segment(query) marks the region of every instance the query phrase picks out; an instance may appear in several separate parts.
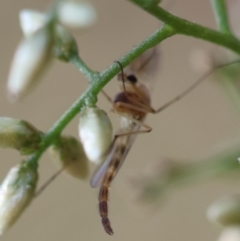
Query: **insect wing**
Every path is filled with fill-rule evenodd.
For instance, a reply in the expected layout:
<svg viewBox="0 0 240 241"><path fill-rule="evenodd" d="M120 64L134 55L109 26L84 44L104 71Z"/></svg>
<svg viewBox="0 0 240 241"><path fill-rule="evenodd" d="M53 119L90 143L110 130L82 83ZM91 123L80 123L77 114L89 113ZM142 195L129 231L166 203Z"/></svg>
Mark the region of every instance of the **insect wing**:
<svg viewBox="0 0 240 241"><path fill-rule="evenodd" d="M113 160L115 152L119 144L121 145L121 140L124 138L128 138L128 141L127 141L125 150L123 154L119 165L117 169L118 170L115 170L114 178L121 167L126 157L136 138L137 134L133 134L133 135L123 137L119 137L113 146L108 155L106 159L103 163L95 172L92 177L90 182L91 186L91 187L95 188L99 186L108 168L111 164L112 159ZM139 125L135 125L135 129L134 127L131 132L136 131L141 127Z"/></svg>
<svg viewBox="0 0 240 241"><path fill-rule="evenodd" d="M104 175L106 171L107 170L110 163L115 152L117 144L117 141L112 147L112 148L109 153L106 159L94 173L92 176L90 183L91 187L95 188L99 186L100 185Z"/></svg>
<svg viewBox="0 0 240 241"><path fill-rule="evenodd" d="M144 84L148 89L151 93L155 85L155 82L156 78L152 78L155 76L159 69L159 65L161 57L161 52L158 45L156 47L149 49L141 55L134 60L130 65L125 68L124 69L124 74L127 76L132 75L136 76L138 80ZM119 74L117 79L122 79L121 74Z"/></svg>

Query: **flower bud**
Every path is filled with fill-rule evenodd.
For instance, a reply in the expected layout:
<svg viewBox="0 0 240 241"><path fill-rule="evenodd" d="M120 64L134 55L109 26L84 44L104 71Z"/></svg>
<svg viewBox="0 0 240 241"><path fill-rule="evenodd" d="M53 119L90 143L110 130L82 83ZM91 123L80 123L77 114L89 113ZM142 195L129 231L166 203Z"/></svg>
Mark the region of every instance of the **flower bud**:
<svg viewBox="0 0 240 241"><path fill-rule="evenodd" d="M108 116L105 112L97 107L87 107L82 110L80 114L79 131L79 136L84 148L86 154L89 160L97 164L101 161L101 159L107 151L111 143L112 139L112 125Z"/></svg>
<svg viewBox="0 0 240 241"><path fill-rule="evenodd" d="M34 195L35 190L38 178L37 167L29 165L27 162L22 162L22 163L10 169L10 170L6 177L2 183L0 189L0 234L3 234L7 229L11 227L20 216L24 210L30 203Z"/></svg>
<svg viewBox="0 0 240 241"><path fill-rule="evenodd" d="M63 61L68 62L70 61L73 56L78 56L78 47L75 39L74 38L65 28L58 24L56 24L54 30L55 40L54 38L53 56ZM28 37L35 33L39 29L44 27L47 23L47 15L43 13L37 11L31 10L22 10L19 15L21 28L25 37Z"/></svg>
<svg viewBox="0 0 240 241"><path fill-rule="evenodd" d="M47 19L46 15L38 11L25 9L21 11L20 11L19 15L20 25L21 28L25 37L29 37L30 36L43 27L47 24Z"/></svg>
<svg viewBox="0 0 240 241"><path fill-rule="evenodd" d="M224 229L219 238L218 241L240 241L240 226L233 226L229 227L225 229Z"/></svg>
<svg viewBox="0 0 240 241"><path fill-rule="evenodd" d="M207 211L207 215L208 219L224 227L226 226L233 225L240 225L240 196L232 196L234 197L230 197L222 199L214 203L209 207Z"/></svg>
<svg viewBox="0 0 240 241"><path fill-rule="evenodd" d="M80 28L88 28L92 26L96 21L96 13L92 5L87 2L79 1L64 1L60 6L58 13L59 22L63 25L69 28L75 29Z"/></svg>
<svg viewBox="0 0 240 241"><path fill-rule="evenodd" d="M78 47L76 41L72 35L63 27L61 25L57 25L55 29L55 37L56 37L54 46L53 51L53 56L63 61L68 62L74 57L78 56Z"/></svg>
<svg viewBox="0 0 240 241"><path fill-rule="evenodd" d="M60 168L64 168L64 171L69 174L77 178L81 179L85 179L88 175L89 170L88 167L88 160L85 154L82 146L80 142L73 137L61 137L59 141L50 147L50 152L52 156L53 156L55 161Z"/></svg>
<svg viewBox="0 0 240 241"><path fill-rule="evenodd" d="M28 155L36 151L39 147L41 140L42 133L29 123L27 121L9 118L7 117L0 117L0 147L5 148L11 148L19 150L23 155Z"/></svg>
<svg viewBox="0 0 240 241"><path fill-rule="evenodd" d="M11 100L16 100L23 96L40 78L41 75L45 70L49 63L51 59L51 53L53 41L53 36L51 28L47 25L46 27L42 28L21 42L15 54L12 64L9 77L7 86L10 96Z"/></svg>

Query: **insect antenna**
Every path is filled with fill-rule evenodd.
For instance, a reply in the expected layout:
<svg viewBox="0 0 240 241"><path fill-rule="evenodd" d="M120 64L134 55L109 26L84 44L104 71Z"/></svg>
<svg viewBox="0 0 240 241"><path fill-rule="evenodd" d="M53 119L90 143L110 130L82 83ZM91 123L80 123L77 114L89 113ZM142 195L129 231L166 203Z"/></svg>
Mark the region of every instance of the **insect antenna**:
<svg viewBox="0 0 240 241"><path fill-rule="evenodd" d="M123 89L125 94L127 93L124 79L124 73L123 68L120 62L118 61L113 61L116 62L118 64L121 71L121 80L123 85Z"/></svg>

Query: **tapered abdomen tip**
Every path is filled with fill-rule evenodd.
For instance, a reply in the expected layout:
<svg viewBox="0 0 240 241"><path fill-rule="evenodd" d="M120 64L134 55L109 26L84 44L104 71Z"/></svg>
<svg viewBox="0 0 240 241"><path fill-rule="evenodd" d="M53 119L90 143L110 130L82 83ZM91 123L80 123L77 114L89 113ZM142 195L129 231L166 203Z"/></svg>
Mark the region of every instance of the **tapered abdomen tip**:
<svg viewBox="0 0 240 241"><path fill-rule="evenodd" d="M108 218L107 217L103 217L102 220L102 224L105 230L109 235L113 235L113 231L110 225L110 222Z"/></svg>

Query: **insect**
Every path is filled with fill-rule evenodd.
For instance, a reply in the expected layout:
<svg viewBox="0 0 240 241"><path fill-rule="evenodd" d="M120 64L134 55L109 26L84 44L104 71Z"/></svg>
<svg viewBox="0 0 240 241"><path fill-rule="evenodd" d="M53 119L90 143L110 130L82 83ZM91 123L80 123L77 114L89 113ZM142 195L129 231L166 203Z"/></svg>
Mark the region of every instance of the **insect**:
<svg viewBox="0 0 240 241"><path fill-rule="evenodd" d="M150 49L137 59L127 68L123 70L120 63L118 63L121 69L121 74L118 75L118 79L122 81L120 87L121 91L117 93L113 101L104 91L103 93L107 99L111 102L114 113L115 111L120 117L120 128L115 135L104 162L94 173L91 180L91 186L96 187L100 186L99 197L98 195L99 205L99 211L104 229L110 235L114 234L108 216L108 204L109 188L112 182L119 170L132 146L137 134L150 132L152 128L145 124L144 121L148 113L158 113L179 100L189 93L196 87L210 74L215 70L210 70L183 92L175 98L156 110L151 107L151 87L149 83L138 78L138 75L142 73L152 71L157 69L159 57L159 51L156 47L151 49Z"/></svg>
<svg viewBox="0 0 240 241"><path fill-rule="evenodd" d="M107 99L111 102L113 110L120 116L120 127L115 135L108 151L104 162L95 172L92 177L91 182L92 187L100 187L99 196L99 210L103 227L108 234L112 235L113 233L108 216L108 204L109 188L112 182L122 165L136 138L137 134L146 133L152 130L144 121L148 113L152 113L155 114L160 112L181 99L189 93L201 83L210 75L214 72L219 69L239 62L239 60L234 61L214 67L205 73L196 81L180 94L156 110L151 107L151 89L154 85L153 81L150 82L138 77L151 74L157 70L159 59L159 51L157 48L149 49L149 50L139 57L126 68L123 70L120 63L118 62L121 69L121 74L118 75L118 80L121 80L120 85L121 92L117 93L113 101L103 90L103 93ZM45 183L37 192L35 196L36 198L64 169L63 167ZM141 126L146 129L141 130Z"/></svg>

